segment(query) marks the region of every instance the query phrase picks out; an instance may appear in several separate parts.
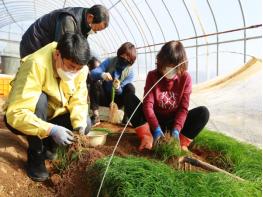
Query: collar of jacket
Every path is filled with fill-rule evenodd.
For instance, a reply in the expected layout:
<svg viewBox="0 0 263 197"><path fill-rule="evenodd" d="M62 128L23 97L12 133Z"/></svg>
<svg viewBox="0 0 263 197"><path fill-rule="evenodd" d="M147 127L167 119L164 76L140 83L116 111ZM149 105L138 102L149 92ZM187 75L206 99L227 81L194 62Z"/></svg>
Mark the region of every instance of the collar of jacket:
<svg viewBox="0 0 263 197"><path fill-rule="evenodd" d="M87 22L86 17L86 16L88 12L88 8L86 8L83 10L82 17L81 30L84 35L87 36L89 31L91 30L91 28Z"/></svg>
<svg viewBox="0 0 263 197"><path fill-rule="evenodd" d="M56 78L60 78L57 73L56 68L56 63L53 57L53 54L56 49L53 49L52 52L52 64L53 72L53 76Z"/></svg>

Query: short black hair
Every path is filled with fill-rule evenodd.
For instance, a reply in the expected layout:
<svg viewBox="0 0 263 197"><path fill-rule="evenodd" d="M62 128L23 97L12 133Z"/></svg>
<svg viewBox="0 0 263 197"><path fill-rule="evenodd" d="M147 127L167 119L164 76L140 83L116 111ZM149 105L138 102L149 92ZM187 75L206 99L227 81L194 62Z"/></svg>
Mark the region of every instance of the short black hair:
<svg viewBox="0 0 263 197"><path fill-rule="evenodd" d="M88 62L90 58L90 50L89 45L86 39L83 35L76 33L70 33L68 32L64 34L58 42L57 47L56 49L60 51L62 59L63 58L64 58L68 59L77 64L84 65L86 65Z"/></svg>
<svg viewBox="0 0 263 197"><path fill-rule="evenodd" d="M87 65L88 65L89 69L92 70L97 66L95 65L97 61L99 64L101 63L99 59L97 57L93 56L92 56L89 61Z"/></svg>
<svg viewBox="0 0 263 197"><path fill-rule="evenodd" d="M109 12L107 8L105 6L101 5L96 5L92 6L92 7L88 9L88 13L93 15L94 16L93 21L93 23L99 23L103 22L105 23L105 27L107 27L109 23Z"/></svg>

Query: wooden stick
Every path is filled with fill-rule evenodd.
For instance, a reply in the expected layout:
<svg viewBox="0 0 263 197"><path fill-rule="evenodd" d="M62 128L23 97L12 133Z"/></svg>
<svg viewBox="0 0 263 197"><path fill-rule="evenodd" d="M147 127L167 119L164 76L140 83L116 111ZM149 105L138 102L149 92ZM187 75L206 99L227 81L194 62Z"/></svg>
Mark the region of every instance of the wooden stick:
<svg viewBox="0 0 263 197"><path fill-rule="evenodd" d="M236 179L241 181L245 181L245 180L224 170L219 168L215 166L200 160L192 158L190 157L186 156L181 159L180 158L180 162L185 162L197 167L200 167L207 170L215 172L221 172Z"/></svg>

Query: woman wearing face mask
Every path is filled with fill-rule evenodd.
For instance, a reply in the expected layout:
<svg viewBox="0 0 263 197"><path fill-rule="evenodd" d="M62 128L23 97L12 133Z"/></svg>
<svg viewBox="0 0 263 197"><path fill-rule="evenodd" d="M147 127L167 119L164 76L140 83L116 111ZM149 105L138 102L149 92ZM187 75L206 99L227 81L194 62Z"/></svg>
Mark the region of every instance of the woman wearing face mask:
<svg viewBox="0 0 263 197"><path fill-rule="evenodd" d="M192 82L191 77L187 71L188 63L184 47L181 42L175 41L170 41L163 46L157 56L157 69L150 71L147 76L144 91L144 95L148 92L159 79L164 76L164 77L149 93L145 98L142 105L138 109L131 120L132 125L137 128L135 130L141 142L139 149L151 149L153 145L153 142L164 136L164 132L168 130L171 132L172 137L180 141L181 148L188 151L188 147L192 141L204 127L208 121L209 117L209 113L207 107L198 107L188 111L189 101L192 88ZM127 109L127 115L130 116L140 101L136 96L127 98L129 104ZM177 65L181 65L179 67L175 68Z"/></svg>
<svg viewBox="0 0 263 197"><path fill-rule="evenodd" d="M126 42L118 49L116 57L108 58L101 63L100 66L91 71L91 75L92 81L90 88L91 110L93 111L93 115L91 118L94 126L100 123L99 114L99 105L108 107L110 105L112 96L112 86L115 90L115 102L120 109L123 105L125 110L126 106L126 101L129 96L135 94L135 88L132 83L133 82L134 74L132 70L132 66L136 59L136 50L134 45L130 42ZM127 116L124 114L123 124L127 120ZM102 84L97 81L103 80Z"/></svg>

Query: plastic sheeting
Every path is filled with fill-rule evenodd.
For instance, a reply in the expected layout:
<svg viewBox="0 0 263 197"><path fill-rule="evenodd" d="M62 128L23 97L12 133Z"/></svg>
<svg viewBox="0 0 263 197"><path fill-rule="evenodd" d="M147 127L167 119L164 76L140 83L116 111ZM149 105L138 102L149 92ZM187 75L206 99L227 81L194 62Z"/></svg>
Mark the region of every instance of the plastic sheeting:
<svg viewBox="0 0 263 197"><path fill-rule="evenodd" d="M242 141L256 145L260 147L262 146L261 135L262 137L262 129L261 125L262 115L261 97L262 93L261 80L262 61L253 57L248 63L228 75L216 78L215 79L193 87L193 92L191 96L191 108L196 106L203 105L208 106L210 113L210 119L207 127L212 130L220 132L233 137Z"/></svg>

